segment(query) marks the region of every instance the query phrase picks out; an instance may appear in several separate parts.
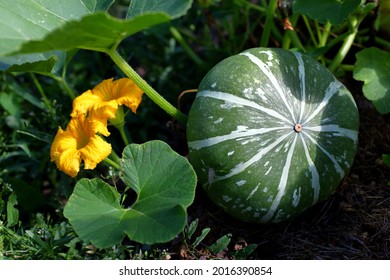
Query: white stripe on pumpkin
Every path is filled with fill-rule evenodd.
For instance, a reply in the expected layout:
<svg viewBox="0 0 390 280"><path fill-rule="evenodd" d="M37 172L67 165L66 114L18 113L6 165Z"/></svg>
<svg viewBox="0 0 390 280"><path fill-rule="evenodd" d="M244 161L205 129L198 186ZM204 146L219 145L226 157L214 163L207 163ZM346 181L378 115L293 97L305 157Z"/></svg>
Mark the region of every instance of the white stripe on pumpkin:
<svg viewBox="0 0 390 280"><path fill-rule="evenodd" d="M300 104L300 113L297 124L298 123L301 123L303 118L305 106L306 98L306 91L305 82L306 84L305 77L305 69L301 54L296 52L293 52L298 62L299 78L301 91Z"/></svg>
<svg viewBox="0 0 390 280"><path fill-rule="evenodd" d="M262 149L256 154L246 162L241 162L234 167L228 174L221 176L216 176L214 181L218 181L226 179L231 177L242 172L247 168L253 164L257 162L266 154L272 150L293 133L294 133L292 129L291 132L279 137L276 141L267 146Z"/></svg>
<svg viewBox="0 0 390 280"><path fill-rule="evenodd" d="M335 79L335 80L331 82L325 92L325 95L323 99L319 104L317 108L313 111L311 115L305 118L303 124L301 125L304 125L308 123L322 111L329 102L330 99L339 91L342 86L342 85L339 81Z"/></svg>
<svg viewBox="0 0 390 280"><path fill-rule="evenodd" d="M293 124L291 121L276 111L268 108L266 108L250 100L235 96L235 95L228 93L224 92L207 90L204 90L197 93L197 97L206 97L215 99L244 106L249 107L267 114L268 115L275 118L280 120L287 124Z"/></svg>
<svg viewBox="0 0 390 280"><path fill-rule="evenodd" d="M225 141L237 139L252 136L263 134L274 131L285 129L287 129L291 130L291 126L279 127L252 129L246 130L247 127L242 126L238 126L236 130L232 131L228 134L195 141L188 142L188 146L192 149L197 150L215 145Z"/></svg>
<svg viewBox="0 0 390 280"><path fill-rule="evenodd" d="M333 155L331 154L317 142L314 138L309 135L309 133L303 131L300 133L303 133L305 137L306 137L323 152L332 162L336 171L340 174L340 179L342 179L344 177L345 173Z"/></svg>
<svg viewBox="0 0 390 280"><path fill-rule="evenodd" d="M313 205L318 201L320 192L320 187L319 174L315 165L309 153L309 152L304 136L301 135L301 137L304 149L305 154L308 164L309 169L311 174L311 184L313 191L313 201L312 205Z"/></svg>
<svg viewBox="0 0 390 280"><path fill-rule="evenodd" d="M262 217L260 221L263 222L267 222L271 220L279 206L280 202L282 198L285 194L290 169L292 161L293 154L296 146L298 134L295 134L295 136L293 142L290 147L287 155L286 162L283 168L280 181L278 187L278 192L271 206L266 214Z"/></svg>
<svg viewBox="0 0 390 280"><path fill-rule="evenodd" d="M248 57L253 63L257 65L262 72L266 75L276 90L287 109L290 113L295 124L296 120L294 114L292 110L292 106L287 102L286 95L282 87L279 83L277 79L269 69L267 65L257 57L248 52L244 52L239 54L239 55L243 55Z"/></svg>
<svg viewBox="0 0 390 280"><path fill-rule="evenodd" d="M332 124L328 124L330 125L312 126L308 126L303 129L318 132L333 132L333 136L337 136L350 138L352 140L356 143L358 138L358 131L349 129L343 128L338 125Z"/></svg>

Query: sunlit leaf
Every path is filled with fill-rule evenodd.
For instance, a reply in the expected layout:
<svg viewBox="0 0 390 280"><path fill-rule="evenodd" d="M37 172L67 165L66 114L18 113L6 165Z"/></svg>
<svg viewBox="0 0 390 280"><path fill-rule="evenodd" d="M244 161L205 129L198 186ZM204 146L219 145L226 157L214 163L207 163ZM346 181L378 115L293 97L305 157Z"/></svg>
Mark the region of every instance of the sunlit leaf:
<svg viewBox="0 0 390 280"><path fill-rule="evenodd" d="M0 0L0 56L14 52L21 47L22 44L33 40L38 40L43 38L52 31L60 27L68 21L80 19L83 16L95 12L97 8L107 7L107 1L89 0L69 0L65 1L59 0L32 0L28 1L24 0Z"/></svg>
<svg viewBox="0 0 390 280"><path fill-rule="evenodd" d="M78 21L71 21L47 35L43 40L31 41L23 45L16 53L43 52L54 50L68 50L76 48L91 50L104 51L108 50L115 46L125 38L149 27L169 20L169 17L164 14L144 14L128 20L122 20L111 16L105 13L95 13L84 17Z"/></svg>
<svg viewBox="0 0 390 280"><path fill-rule="evenodd" d="M163 12L168 14L172 20L179 17L185 15L190 8L192 4L192 0L147 0L149 1L141 0L132 0L130 3L127 14L127 19L144 13L155 12Z"/></svg>
<svg viewBox="0 0 390 280"><path fill-rule="evenodd" d="M64 214L68 219L81 239L87 242L91 242L96 246L101 248L108 247L120 243L125 234L131 239L141 243L147 244L170 241L183 229L186 222L186 209L192 202L194 198L196 179L195 173L188 161L176 153L165 143L161 141L152 141L141 145L131 144L124 149L122 165L123 173L122 177L125 183L137 192L137 198L133 205L127 206L121 205L121 197L115 188L98 179L81 179L77 184L65 208Z"/></svg>
<svg viewBox="0 0 390 280"><path fill-rule="evenodd" d="M366 98L372 101L378 112L385 114L390 112L390 55L386 52L382 51L377 48L371 47L373 48L368 48L361 51L356 54L357 59L353 73L355 79L364 82L363 88L363 92Z"/></svg>
<svg viewBox="0 0 390 280"><path fill-rule="evenodd" d="M7 226L11 227L12 226L17 225L19 220L19 212L15 207L18 203L16 194L14 193L13 193L9 196L7 204Z"/></svg>
<svg viewBox="0 0 390 280"><path fill-rule="evenodd" d="M24 44L33 40L41 40L48 34L68 21L80 19L82 16L96 12L107 10L114 0L70 0L66 1L58 0L32 0L28 1L24 0L0 0L0 70L11 72L33 72L41 74L48 74L57 72L64 64L67 57L65 52L55 51L41 52L34 54L28 54L10 55L16 53ZM24 53L31 53L29 50Z"/></svg>
<svg viewBox="0 0 390 280"><path fill-rule="evenodd" d="M170 17L166 14L158 13L143 14L127 20L122 20L100 11L108 8L112 2L111 0L72 0L68 1L56 0L36 0L32 1L18 0L12 1L0 0L0 70L30 72L34 72L42 74L49 74L58 71L69 59L65 51L80 49L103 51L114 48L125 38L154 25L169 21ZM52 55L57 60L53 66ZM11 65L19 65L14 67Z"/></svg>

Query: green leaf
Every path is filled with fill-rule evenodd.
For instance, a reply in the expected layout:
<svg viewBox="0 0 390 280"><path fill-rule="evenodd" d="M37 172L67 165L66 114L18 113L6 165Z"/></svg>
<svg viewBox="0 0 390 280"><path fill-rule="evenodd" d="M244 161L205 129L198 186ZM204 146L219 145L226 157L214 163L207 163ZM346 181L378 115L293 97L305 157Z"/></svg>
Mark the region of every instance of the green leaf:
<svg viewBox="0 0 390 280"><path fill-rule="evenodd" d="M84 17L78 21L72 21L65 24L60 28L47 35L44 39L25 43L16 53L43 52L54 50L68 50L76 48L100 51L106 51L114 47L127 37L152 26L169 20L168 16L161 14L146 14L138 16L129 20L121 20L104 13L95 13Z"/></svg>
<svg viewBox="0 0 390 280"><path fill-rule="evenodd" d="M186 228L185 230L186 236L189 239L191 239L192 235L194 234L196 230L198 225L199 219L196 219L190 223Z"/></svg>
<svg viewBox="0 0 390 280"><path fill-rule="evenodd" d="M246 260L251 253L257 248L257 245L255 244L249 244L249 245L239 250L234 253L234 259L237 260Z"/></svg>
<svg viewBox="0 0 390 280"><path fill-rule="evenodd" d="M226 234L220 238L214 243L212 245L208 246L208 250L209 249L211 253L216 254L220 253L222 250L226 249L230 242L232 234Z"/></svg>
<svg viewBox="0 0 390 280"><path fill-rule="evenodd" d="M9 196L7 204L7 226L13 226L18 224L19 218L19 211L14 207L18 204L17 199L17 197L15 193L13 193Z"/></svg>
<svg viewBox="0 0 390 280"><path fill-rule="evenodd" d="M19 85L18 83L14 81L10 82L8 86L9 88L9 92L13 95L19 96L21 99L26 101L38 108L38 109L43 110L46 108L45 106L39 98L35 96L28 90Z"/></svg>
<svg viewBox="0 0 390 280"><path fill-rule="evenodd" d="M390 167L390 154L383 154L382 157L382 159L387 166Z"/></svg>
<svg viewBox="0 0 390 280"><path fill-rule="evenodd" d="M209 233L211 229L209 228L204 228L201 233L195 240L192 244L193 247L195 247L199 245L208 234Z"/></svg>
<svg viewBox="0 0 390 280"><path fill-rule="evenodd" d="M109 0L71 0L67 1L57 0L36 0L32 1L18 0L12 1L0 0L0 58L0 70L6 70L10 72L34 72L42 74L56 73L70 59L63 50L82 49L104 51L115 47L125 38L154 25L169 21L170 17L166 14L156 13L143 14L128 20L121 20L111 16L104 12L97 12L107 9L113 1ZM57 61L54 65L51 58L54 54ZM11 67L15 64L19 66Z"/></svg>
<svg viewBox="0 0 390 280"><path fill-rule="evenodd" d="M131 18L137 15L153 12L163 12L169 15L171 19L174 19L185 15L190 8L192 4L192 0L147 0L149 1L141 0L131 0L127 13L127 18Z"/></svg>
<svg viewBox="0 0 390 280"><path fill-rule="evenodd" d="M19 48L24 43L33 40L37 40L41 39L52 31L61 26L67 21L80 19L83 16L95 12L97 8L101 8L107 6L107 1L87 0L70 0L66 1L58 0L34 0L30 1L22 0L0 0L0 34L1 38L0 43L0 56L13 52Z"/></svg>
<svg viewBox="0 0 390 280"><path fill-rule="evenodd" d="M72 194L64 210L64 214L69 220L77 234L85 241L90 241L98 247L108 247L117 244L122 240L125 229L121 223L127 211L120 206L120 195L115 189L99 179L95 179L89 180L84 178L78 181Z"/></svg>
<svg viewBox="0 0 390 280"><path fill-rule="evenodd" d="M301 13L306 15L313 19L317 20L322 23L324 23L329 20L333 25L337 25L341 23L354 11L355 11L360 4L362 0L326 0L316 1L315 3L311 0L295 0L293 4L293 13Z"/></svg>
<svg viewBox="0 0 390 280"><path fill-rule="evenodd" d="M0 70L4 70L7 72L31 72L46 75L52 72L57 61L56 56L51 56L46 60L40 60L39 56L42 56L38 54L37 55L23 56L19 56L7 57L0 60ZM22 64L18 64L18 62L22 62ZM27 61L33 61L31 62L25 62Z"/></svg>
<svg viewBox="0 0 390 280"><path fill-rule="evenodd" d="M57 72L64 64L67 56L64 52L54 51L36 54L26 54L9 56L10 54L15 53L22 47L22 45L33 40L41 40L48 34L68 21L72 20L76 20L87 14L102 10L106 10L115 1L111 0L71 0L67 1L57 0L35 0L31 1L19 0L7 1L9 0L0 0L0 70L11 72L32 72L42 74L48 74Z"/></svg>
<svg viewBox="0 0 390 280"><path fill-rule="evenodd" d="M82 0L82 1L87 8L92 12L99 11L105 11L116 1L114 0ZM52 0L48 0L50 1ZM63 2L65 2L64 0Z"/></svg>
<svg viewBox="0 0 390 280"><path fill-rule="evenodd" d="M138 201L146 202L150 195L154 197L159 196L162 200L154 202L164 206L180 204L184 206L188 206L192 203L194 196L194 186L196 183L195 173L191 166L185 158L180 156L176 153L164 142L156 140L157 141L150 141L141 145L132 144L126 147L123 152L123 178L124 182L139 194Z"/></svg>
<svg viewBox="0 0 390 280"><path fill-rule="evenodd" d="M45 143L51 144L52 142L53 135L45 132L40 131L35 128L31 127L26 127L28 128L24 128L24 130L17 130L16 132L30 137L33 139L38 140Z"/></svg>
<svg viewBox="0 0 390 280"><path fill-rule="evenodd" d="M192 202L194 198L196 182L195 173L188 161L173 151L166 143L159 141L152 141L141 145L132 144L126 147L123 153L122 167L123 171L122 178L127 185L136 191L138 197L132 206L126 209L120 204L121 196L115 189L99 179L81 179L77 184L65 208L64 213L81 239L87 242L89 241L99 248L109 247L121 242L124 233L131 239L144 244L150 244L169 241L175 237L184 227L186 220L186 209Z"/></svg>
<svg viewBox="0 0 390 280"><path fill-rule="evenodd" d="M20 106L20 100L17 99L13 94L4 92L0 92L0 107L1 107L11 115L14 116L20 116L21 107Z"/></svg>
<svg viewBox="0 0 390 280"><path fill-rule="evenodd" d="M363 88L363 92L366 98L372 101L375 107L380 114L385 114L390 112L390 57L389 53L382 51L377 48L371 47L373 48L368 48L361 51L356 54L357 60L354 67L353 76L355 79L364 82Z"/></svg>

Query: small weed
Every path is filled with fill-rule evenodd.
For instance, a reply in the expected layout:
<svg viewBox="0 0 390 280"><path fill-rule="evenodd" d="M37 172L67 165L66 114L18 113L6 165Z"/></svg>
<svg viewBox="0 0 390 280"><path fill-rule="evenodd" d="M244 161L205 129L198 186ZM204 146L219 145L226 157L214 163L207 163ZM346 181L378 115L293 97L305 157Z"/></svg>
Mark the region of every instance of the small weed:
<svg viewBox="0 0 390 280"><path fill-rule="evenodd" d="M257 245L255 244L251 244L249 245L244 242L241 243L241 246L237 246L237 244L231 249L230 249L232 234L229 233L224 235L209 245L204 245L203 242L212 229L208 228L203 228L200 233L197 237L193 238L196 231L198 227L199 220L197 219L187 225L183 233L183 240L184 246L181 251L180 254L182 258L191 259L248 259L251 253L256 249Z"/></svg>

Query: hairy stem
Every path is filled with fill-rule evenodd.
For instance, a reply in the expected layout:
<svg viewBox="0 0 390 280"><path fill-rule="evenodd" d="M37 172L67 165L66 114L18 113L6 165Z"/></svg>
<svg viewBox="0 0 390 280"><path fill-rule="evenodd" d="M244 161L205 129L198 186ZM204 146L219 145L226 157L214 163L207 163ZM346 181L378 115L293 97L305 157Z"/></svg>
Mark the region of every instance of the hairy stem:
<svg viewBox="0 0 390 280"><path fill-rule="evenodd" d="M141 78L137 72L121 57L116 50L109 50L105 53L107 53L118 67L122 70L124 74L128 77L140 88L144 91L146 95L167 113L174 118L184 124L187 122L187 117L171 104L151 87L145 80Z"/></svg>
<svg viewBox="0 0 390 280"><path fill-rule="evenodd" d="M118 129L123 140L125 145L127 146L130 143L126 134L125 131L124 125L123 125L119 127L118 128Z"/></svg>
<svg viewBox="0 0 390 280"><path fill-rule="evenodd" d="M120 168L119 164L107 157L108 158L106 158L103 160L104 162L118 170L120 169Z"/></svg>

